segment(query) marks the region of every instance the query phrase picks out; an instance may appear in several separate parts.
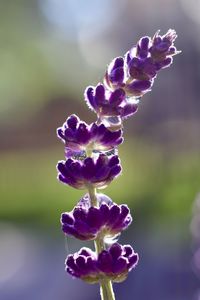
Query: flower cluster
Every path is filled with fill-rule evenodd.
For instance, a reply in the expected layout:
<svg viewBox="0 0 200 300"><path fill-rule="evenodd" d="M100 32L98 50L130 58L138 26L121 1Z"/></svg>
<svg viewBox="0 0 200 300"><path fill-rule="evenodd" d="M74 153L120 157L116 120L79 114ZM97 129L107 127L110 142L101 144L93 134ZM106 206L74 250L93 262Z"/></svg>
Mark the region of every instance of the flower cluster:
<svg viewBox="0 0 200 300"><path fill-rule="evenodd" d="M59 181L77 189L84 189L88 192L77 204L71 212L64 212L61 216L61 222L63 233L81 240L94 240L95 246L95 252L87 248L83 248L75 254L68 255L66 262L66 271L73 276L90 283L100 283L102 299L106 299L115 300L111 282L120 282L127 278L128 273L137 265L139 258L130 245L121 246L116 241L122 231L126 229L131 224L132 220L128 206L124 204L118 205L107 196L97 191L106 187L121 173L120 159L117 154L117 147L123 142L122 131L124 119L136 113L142 96L150 91L158 72L171 65L173 56L178 53L173 43L177 36L175 31L170 29L165 35L160 36L158 31L153 38L144 37L122 57L115 58L109 65L104 76L103 83L99 83L96 87L90 86L85 90L85 100L90 109L97 114L97 121L91 124L84 123L75 115L69 116L63 126L57 129L57 136L64 143L65 153L65 160L58 162L57 167Z"/></svg>
<svg viewBox="0 0 200 300"><path fill-rule="evenodd" d="M170 29L165 35L161 36L159 34L159 30L154 36L152 40L150 37L142 37L136 45L136 46L126 53L125 58L121 57L116 58L111 62L105 75L105 83L107 87L111 90L115 90L120 88L124 90L130 97L135 96L142 96L149 91L153 84L153 79L157 76L158 71L169 66L173 62L172 56L178 53L176 49L173 44L177 36L174 30Z"/></svg>
<svg viewBox="0 0 200 300"><path fill-rule="evenodd" d="M105 86L101 84L99 84L95 87L88 87L85 92L85 98L88 105L91 109L95 111L100 119L101 119L106 116L120 116L121 118L125 118L132 115L133 114L137 111L137 106L136 102L131 103L127 101L127 97L125 92L124 90L120 88L115 90L116 91L111 91L107 90Z"/></svg>
<svg viewBox="0 0 200 300"><path fill-rule="evenodd" d="M75 237L81 240L95 240L99 235L102 238L113 238L124 230L128 227L132 220L129 209L126 204L119 205L107 200L107 196L102 194L98 194L97 198L98 198L99 207L95 207L91 206L90 199L88 194L86 194L72 211L68 213L66 212L61 215L61 219L62 229L64 233Z"/></svg>
<svg viewBox="0 0 200 300"><path fill-rule="evenodd" d="M101 154L97 157L88 157L82 161L79 161L75 159L70 158L65 161L59 161L57 167L59 174L59 180L73 187L78 189L82 189L91 187L100 188L104 188L116 177L120 174L121 170L120 162L118 156L116 155L109 157L105 154Z"/></svg>
<svg viewBox="0 0 200 300"><path fill-rule="evenodd" d="M71 157L81 153L81 152L100 151L107 151L111 150L116 147L123 142L122 134L122 130L115 131L111 131L106 128L103 123L99 125L95 123L93 123L90 125L84 122L81 122L79 118L75 115L71 115L66 121L63 126L57 129L57 134L60 139L65 143L65 151L66 157Z"/></svg>
<svg viewBox="0 0 200 300"><path fill-rule="evenodd" d="M104 84L99 84L95 87L89 86L85 92L85 98L88 105L98 116L101 120L106 116L119 116L122 120L132 115L137 112L138 104L138 100L146 93L150 91L158 71L167 67L170 66L173 60L172 56L179 53L174 46L174 42L177 36L175 31L170 28L165 35L160 36L158 31L152 39L149 37L142 37L136 45L128 51L124 57L117 57L109 64L104 77Z"/></svg>
<svg viewBox="0 0 200 300"><path fill-rule="evenodd" d="M72 255L69 255L66 260L66 269L68 273L75 277L80 278L89 283L95 283L100 281L105 278L108 278L114 282L121 282L127 278L128 272L134 268L137 263L138 259L138 254L134 252L134 251L130 245L125 245L123 246L117 243L115 243L106 250L104 250L98 255L94 252L87 248L83 248L78 252Z"/></svg>

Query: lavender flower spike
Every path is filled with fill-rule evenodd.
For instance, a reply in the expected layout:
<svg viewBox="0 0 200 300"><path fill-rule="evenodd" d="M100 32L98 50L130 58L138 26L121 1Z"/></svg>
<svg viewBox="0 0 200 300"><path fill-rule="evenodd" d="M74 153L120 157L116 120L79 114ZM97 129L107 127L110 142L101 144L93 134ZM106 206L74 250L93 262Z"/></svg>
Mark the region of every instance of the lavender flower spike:
<svg viewBox="0 0 200 300"><path fill-rule="evenodd" d="M117 153L117 146L123 142L122 134L123 120L137 112L141 97L151 90L155 79L159 71L171 65L174 55L178 54L174 42L177 36L175 30L169 29L165 35L161 36L158 31L153 38L146 36L142 37L124 56L115 58L108 67L103 82L95 86L89 86L85 91L85 100L89 108L97 114L97 121L89 125L81 120L75 115L71 115L57 131L57 135L64 143L66 160L58 162L57 167L59 181L77 189L86 189L87 193L77 204L71 212L64 212L61 216L61 223L64 234L69 235L81 240L94 240L95 252L83 247L79 252L69 255L65 261L66 271L74 277L79 278L89 283L99 283L101 300L116 300L112 286L112 282L121 282L127 278L129 272L137 265L139 258L130 245L121 245L115 242L121 232L131 224L132 218L128 206L124 204L118 205L111 200L108 196L98 193L97 189L105 188L115 178L121 173L121 167L119 157L112 154Z"/></svg>
<svg viewBox="0 0 200 300"><path fill-rule="evenodd" d="M100 154L97 159L95 158L88 157L82 161L78 161L74 159L67 159L66 161L62 161L58 162L57 166L58 174L58 179L62 182L71 186L78 189L84 189L89 187L100 188L104 188L116 177L120 174L121 170L120 161L117 155L109 157L104 154Z"/></svg>
<svg viewBox="0 0 200 300"><path fill-rule="evenodd" d="M75 115L71 115L66 121L63 126L57 129L57 135L65 144L65 149L66 157L70 157L82 151L88 152L97 151L108 151L114 148L123 142L122 134L121 130L114 131L110 131L110 130L106 128L104 124L97 125L95 122L90 125L84 122L81 122L79 118Z"/></svg>
<svg viewBox="0 0 200 300"><path fill-rule="evenodd" d="M81 240L95 240L99 236L104 239L105 238L114 238L129 226L132 220L128 206L124 204L118 205L112 202L108 203L106 195L101 194L97 194L97 200L99 204L99 207L92 207L90 199L87 193L75 207L71 212L67 213L68 212L62 213L61 218L62 229L64 233L75 237Z"/></svg>
<svg viewBox="0 0 200 300"><path fill-rule="evenodd" d="M65 263L66 265L66 271L73 276L81 279L89 283L95 283L104 279L109 279L115 282L121 282L125 280L129 273L137 264L139 259L138 254L134 252L134 251L130 245L126 245L122 246L118 243L114 243L108 250L103 250L98 256L88 248L83 248L78 252L72 255L68 256Z"/></svg>

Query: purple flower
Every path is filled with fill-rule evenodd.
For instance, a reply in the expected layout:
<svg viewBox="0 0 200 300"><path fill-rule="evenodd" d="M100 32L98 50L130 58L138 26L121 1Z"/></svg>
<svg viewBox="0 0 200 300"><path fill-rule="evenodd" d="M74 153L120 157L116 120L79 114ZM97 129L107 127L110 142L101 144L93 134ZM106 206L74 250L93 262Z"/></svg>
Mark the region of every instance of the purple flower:
<svg viewBox="0 0 200 300"><path fill-rule="evenodd" d="M137 265L139 258L138 254L134 252L134 251L130 245L125 245L123 246L115 242L109 249L102 251L96 258L96 254L87 248L83 248L78 252L72 255L68 256L65 263L66 265L66 271L73 276L81 279L88 282L93 283L97 282L104 278L108 278L115 282L121 282L127 278L129 270L130 271Z"/></svg>
<svg viewBox="0 0 200 300"><path fill-rule="evenodd" d="M80 251L74 254L68 255L68 256L65 262L66 267L65 269L68 273L74 277L80 278L89 283L94 283L98 282L98 278L97 273L98 275L98 270L96 264L97 260L96 255L93 251L88 248L85 247L80 249Z"/></svg>
<svg viewBox="0 0 200 300"><path fill-rule="evenodd" d="M177 54L181 52L179 50L178 52L174 45L174 42L177 37L175 30L171 29L169 29L165 35L161 36L159 35L159 31L157 31L153 38L152 42L152 46L150 47L149 51L154 61L159 63L163 64L163 67L160 68L164 68L168 66L172 63L172 56Z"/></svg>
<svg viewBox="0 0 200 300"><path fill-rule="evenodd" d="M124 58L120 57L113 60L109 66L104 78L104 82L107 88L113 91L119 88L123 89L128 97L140 97L149 90L152 85L153 81L152 80L152 76L146 76L145 71L151 74L155 68L155 66L151 64L151 62L146 57L146 62L141 61L137 58L132 59L129 53L129 64L125 64ZM132 78L138 79L133 83ZM121 77L118 75L121 74Z"/></svg>
<svg viewBox="0 0 200 300"><path fill-rule="evenodd" d="M88 87L85 92L85 99L89 107L90 108L97 113L98 117L102 118L106 116L118 116L122 118L125 118L129 116L134 114L137 110L137 104L133 102L128 101L125 91L123 89L119 88L112 92L107 90L106 89L103 84L99 84L95 87L91 87L93 86Z"/></svg>
<svg viewBox="0 0 200 300"><path fill-rule="evenodd" d="M150 91L153 84L153 80L133 80L133 81L127 84L125 88L126 88L126 92L129 97L136 97L140 98L141 97L146 93Z"/></svg>
<svg viewBox="0 0 200 300"><path fill-rule="evenodd" d="M177 36L175 31L170 28L165 35L161 36L159 34L159 30L154 36L152 40L148 37L144 37L140 39L136 47L132 48L127 54L127 59L128 73L131 78L139 80L150 80L156 77L158 71L169 66L172 62L172 56L181 52L177 51L173 44Z"/></svg>
<svg viewBox="0 0 200 300"><path fill-rule="evenodd" d="M71 158L66 160L67 161L62 161L58 162L57 166L58 174L58 179L62 182L71 186L78 189L84 189L90 187L100 188L104 188L116 177L120 174L121 170L120 161L117 155L114 155L109 157L104 154L100 154L97 158L93 158L89 157L81 161L76 160Z"/></svg>
<svg viewBox="0 0 200 300"><path fill-rule="evenodd" d="M112 281L117 282L121 282L126 279L127 276L129 271L130 271L137 265L139 258L138 254L134 252L133 248L129 245L125 245L123 246L117 243L115 243L107 250L102 251L99 255L98 258L97 264L98 268L105 276L110 278Z"/></svg>
<svg viewBox="0 0 200 300"><path fill-rule="evenodd" d="M57 129L57 134L60 139L65 143L65 149L66 157L70 157L81 151L108 151L114 148L123 142L122 134L122 130L115 131L111 131L104 126L104 124L97 125L95 122L90 125L86 124L88 123L83 122L75 115L71 115L66 121L63 126Z"/></svg>
<svg viewBox="0 0 200 300"><path fill-rule="evenodd" d="M139 42L137 43L136 50L137 56L142 59L146 59L148 57L149 51L149 47L151 42L151 38L147 36L140 38Z"/></svg>
<svg viewBox="0 0 200 300"><path fill-rule="evenodd" d="M136 45L132 48L126 53L125 58L121 57L118 57L113 60L108 67L104 79L104 83L107 89L113 92L117 89L122 89L125 93L127 97L140 97L151 90L153 83L158 71L169 66L173 62L172 56L181 52L177 51L174 45L174 42L177 36L175 31L170 28L165 35L161 36L159 34L159 30L152 39L147 36L141 38Z"/></svg>
<svg viewBox="0 0 200 300"><path fill-rule="evenodd" d="M150 57L142 59L141 58L133 57L130 61L128 65L129 73L132 78L142 81L149 81L156 76L156 68L155 63L154 63L152 58Z"/></svg>
<svg viewBox="0 0 200 300"><path fill-rule="evenodd" d="M90 195L86 194L72 211L68 213L62 213L61 218L62 229L64 233L73 236L78 239L83 240L93 240L97 238L97 236L101 236L101 238L113 238L124 230L129 226L132 220L128 206L124 204L118 205L112 202L112 200L105 195L101 194L97 194L97 200L99 204L99 207L92 207L90 201L89 196Z"/></svg>
<svg viewBox="0 0 200 300"><path fill-rule="evenodd" d="M124 62L124 58L122 57L118 57L114 59L113 59L111 63L109 65L104 78L104 82L107 87L112 90L116 89L114 88L119 88L124 86L125 77Z"/></svg>

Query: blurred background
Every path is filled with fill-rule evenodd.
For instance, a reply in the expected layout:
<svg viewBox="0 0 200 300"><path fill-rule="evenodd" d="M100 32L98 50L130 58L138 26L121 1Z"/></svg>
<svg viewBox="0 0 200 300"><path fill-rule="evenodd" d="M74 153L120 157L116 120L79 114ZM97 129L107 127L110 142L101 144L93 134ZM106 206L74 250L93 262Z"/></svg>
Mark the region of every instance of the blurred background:
<svg viewBox="0 0 200 300"><path fill-rule="evenodd" d="M171 300L191 300L200 299L199 287L200 251L198 255L198 241L200 241L200 221L199 204L193 204L200 190L200 108L199 93L200 71L200 0L134 0L14 0L0 0L0 299L5 300L27 299L32 300L79 300L98 299L98 286L86 284L78 280L74 280L64 272L64 262L66 255L75 251L86 244L64 237L60 229L59 219L61 212L70 210L84 193L58 183L55 166L58 160L64 159L63 146L56 138L56 128L62 125L68 115L74 112L87 122L95 121L95 114L88 110L83 98L84 89L88 85L95 85L102 79L107 64L116 56L122 55L143 35L152 35L160 28L163 35L169 28L173 28L178 32L177 47L183 53L175 57L173 66L159 73L155 81L152 92L144 96L137 114L125 122L125 142L120 148L120 154L123 166L123 174L104 191L117 203L128 203L132 210L134 220L132 225L120 238L120 243L130 243L140 255L140 263L123 284L114 285L118 300L126 299Z"/></svg>

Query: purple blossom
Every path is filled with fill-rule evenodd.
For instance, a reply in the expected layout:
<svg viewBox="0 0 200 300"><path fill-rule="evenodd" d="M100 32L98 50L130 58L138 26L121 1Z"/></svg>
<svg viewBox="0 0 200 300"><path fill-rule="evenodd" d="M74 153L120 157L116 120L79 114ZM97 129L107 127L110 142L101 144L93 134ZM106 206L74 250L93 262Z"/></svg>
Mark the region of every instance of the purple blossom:
<svg viewBox="0 0 200 300"><path fill-rule="evenodd" d="M116 88L124 87L125 77L125 73L124 64L125 66L124 58L122 57L118 57L114 59L113 59L111 63L109 65L104 78L104 82L107 87L112 90L113 90Z"/></svg>
<svg viewBox="0 0 200 300"><path fill-rule="evenodd" d="M129 208L126 204L117 205L106 195L97 193L95 189L104 188L121 172L120 160L117 155L112 155L117 152L116 147L123 142L122 131L117 129L122 128L122 121L137 112L140 99L144 94L150 91L159 70L163 69L171 65L174 55L179 53L174 46L174 42L177 36L175 31L171 29L164 35L160 36L158 31L153 38L146 36L141 38L136 45L127 52L124 57L118 57L113 60L108 67L104 79L103 84L99 83L96 87L90 86L85 90L85 99L88 107L97 114L97 121L89 125L81 120L75 115L71 115L57 131L57 135L65 144L66 161L57 162L58 180L77 189L87 189L88 193L81 199L71 212L64 212L61 216L62 231L66 234L82 240L95 240L96 253L87 248L83 248L78 252L68 256L65 262L67 272L73 276L81 279L89 283L95 283L99 282L101 286L102 298L109 294L114 299L111 282L121 282L125 280L131 270L137 265L139 258L130 245L121 245L114 242L120 233L128 227L132 221ZM112 243L110 247L106 247Z"/></svg>
<svg viewBox="0 0 200 300"><path fill-rule="evenodd" d="M108 249L101 252L98 256L88 248L83 248L78 252L72 255L68 256L65 263L66 265L66 271L73 276L81 279L90 283L94 283L105 278L109 279L115 282L121 282L127 278L129 270L130 271L137 265L139 258L138 254L134 252L133 248L129 245L125 245L123 246L117 243L115 243Z"/></svg>
<svg viewBox="0 0 200 300"><path fill-rule="evenodd" d="M66 121L63 126L57 129L57 135L65 144L65 149L66 157L70 157L77 153L81 151L108 151L114 148L123 142L122 134L122 130L115 131L111 131L106 128L104 124L99 124L93 123L89 125L81 120L75 115L71 115Z"/></svg>
<svg viewBox="0 0 200 300"><path fill-rule="evenodd" d="M82 161L75 160L70 158L65 161L60 161L57 165L58 175L58 179L62 182L71 186L78 189L84 189L90 187L100 188L104 188L116 177L120 174L121 170L120 161L117 155L114 155L109 157L105 154L101 154L96 158L88 157Z"/></svg>
<svg viewBox="0 0 200 300"><path fill-rule="evenodd" d="M137 54L138 57L142 59L146 59L148 57L149 51L149 47L151 42L151 38L147 36L145 36L141 38L137 44L136 48Z"/></svg>
<svg viewBox="0 0 200 300"><path fill-rule="evenodd" d="M128 206L124 204L120 205L108 201L108 196L101 194L97 194L97 200L99 204L99 207L92 207L88 194L86 194L75 207L71 212L67 213L68 212L62 213L61 218L62 229L64 233L75 237L81 240L94 240L99 236L109 238L113 238L124 230L129 226L132 220Z"/></svg>
<svg viewBox="0 0 200 300"><path fill-rule="evenodd" d="M98 276L97 261L96 255L93 251L88 248L84 247L85 248L81 248L79 252L72 254L68 255L68 256L65 262L66 267L65 269L68 273L74 277L80 278L87 282L91 283L95 283L98 282Z"/></svg>
<svg viewBox="0 0 200 300"><path fill-rule="evenodd" d="M151 90L154 80L159 70L170 66L173 60L171 56L181 53L174 47L174 42L177 36L175 31L170 28L165 35L161 36L159 34L159 30L152 39L148 36L142 37L134 47L133 47L126 53L125 58L121 57L115 58L109 65L104 78L104 83L109 90L114 91L119 88L124 90L126 97L140 97Z"/></svg>
<svg viewBox="0 0 200 300"><path fill-rule="evenodd" d="M132 58L134 59L131 59L128 65L129 71L130 76L135 79L142 82L143 81L149 81L156 76L156 68L155 63L154 63L152 58L150 57L149 57L142 59L135 57Z"/></svg>
<svg viewBox="0 0 200 300"><path fill-rule="evenodd" d="M175 46L174 47L174 42L177 37L175 30L171 29L169 29L165 35L161 36L159 35L159 31L157 31L153 38L152 43L152 45L149 50L150 54L154 61L163 64L163 68L167 67L168 66L172 63L172 56L177 54L181 52L179 50L178 52ZM166 59L168 61L168 65L166 61Z"/></svg>
<svg viewBox="0 0 200 300"><path fill-rule="evenodd" d="M125 118L129 116L134 114L137 110L137 104L133 102L128 101L125 91L121 88L119 88L112 92L107 90L106 89L103 84L99 84L95 87L91 87L93 86L88 87L85 92L85 99L90 109L91 109L97 113L98 117L102 118L106 116L118 116L122 118Z"/></svg>
<svg viewBox="0 0 200 300"><path fill-rule="evenodd" d="M127 58L128 74L131 78L139 80L151 80L156 77L158 71L169 66L172 62L172 56L179 53L174 46L174 42L177 36L174 30L170 29L165 35L161 36L159 35L159 31L154 35L153 39L146 37L141 38L135 47L134 47L128 52L126 56Z"/></svg>
<svg viewBox="0 0 200 300"><path fill-rule="evenodd" d="M150 91L153 84L153 80L135 80L127 84L126 85L126 90L127 96L132 97L136 97L140 98L141 97L146 93Z"/></svg>

